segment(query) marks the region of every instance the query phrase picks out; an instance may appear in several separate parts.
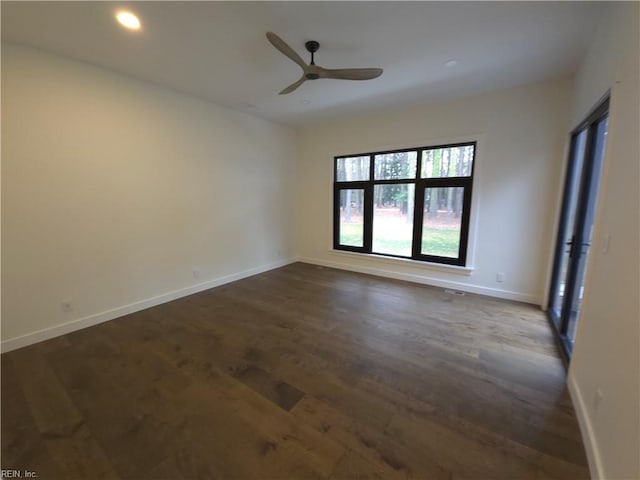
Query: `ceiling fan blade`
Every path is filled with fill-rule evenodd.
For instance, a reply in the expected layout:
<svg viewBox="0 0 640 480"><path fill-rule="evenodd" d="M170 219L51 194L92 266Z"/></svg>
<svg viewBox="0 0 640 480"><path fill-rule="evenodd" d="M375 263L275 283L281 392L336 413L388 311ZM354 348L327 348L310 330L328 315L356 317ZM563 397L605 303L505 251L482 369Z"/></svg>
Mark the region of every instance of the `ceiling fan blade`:
<svg viewBox="0 0 640 480"><path fill-rule="evenodd" d="M273 32L267 32L266 35L271 44L282 53L289 58L299 65L301 68L305 69L307 65L299 55L283 40Z"/></svg>
<svg viewBox="0 0 640 480"><path fill-rule="evenodd" d="M340 79L349 80L366 80L379 77L384 71L380 68L368 68L346 69L333 69L319 68L319 74L320 78Z"/></svg>
<svg viewBox="0 0 640 480"><path fill-rule="evenodd" d="M290 85L278 93L281 94L287 94L292 92L295 90L303 83L308 79L303 75L298 81Z"/></svg>

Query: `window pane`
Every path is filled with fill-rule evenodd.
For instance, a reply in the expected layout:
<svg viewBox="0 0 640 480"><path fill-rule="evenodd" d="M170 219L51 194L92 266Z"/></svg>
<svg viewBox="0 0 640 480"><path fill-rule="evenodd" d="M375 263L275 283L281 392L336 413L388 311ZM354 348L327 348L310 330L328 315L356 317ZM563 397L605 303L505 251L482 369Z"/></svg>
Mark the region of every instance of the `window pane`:
<svg viewBox="0 0 640 480"><path fill-rule="evenodd" d="M417 151L410 152L400 152L376 155L375 158L375 180L403 179L416 178L417 158Z"/></svg>
<svg viewBox="0 0 640 480"><path fill-rule="evenodd" d="M363 247L364 243L363 209L364 207L364 189L342 189L340 192L340 215L339 238L339 244L346 246Z"/></svg>
<svg viewBox="0 0 640 480"><path fill-rule="evenodd" d="M472 171L472 167L474 156L474 145L466 145L424 150L422 159L421 178L459 177L470 176Z"/></svg>
<svg viewBox="0 0 640 480"><path fill-rule="evenodd" d="M414 196L415 184L395 184L391 185L374 185L373 241L372 252L379 253L397 255L410 257L412 252Z"/></svg>
<svg viewBox="0 0 640 480"><path fill-rule="evenodd" d="M425 192L421 251L422 255L432 255L446 257L457 258L459 254L464 187L442 187L438 188L426 188Z"/></svg>
<svg viewBox="0 0 640 480"><path fill-rule="evenodd" d="M337 158L336 181L364 181L369 180L370 156L361 156L359 157L353 157Z"/></svg>

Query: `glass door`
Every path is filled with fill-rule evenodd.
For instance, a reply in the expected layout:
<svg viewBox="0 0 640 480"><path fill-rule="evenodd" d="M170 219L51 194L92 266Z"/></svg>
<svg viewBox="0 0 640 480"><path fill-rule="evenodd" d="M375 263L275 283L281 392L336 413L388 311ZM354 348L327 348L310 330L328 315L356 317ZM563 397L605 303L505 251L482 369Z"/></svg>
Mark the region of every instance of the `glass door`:
<svg viewBox="0 0 640 480"><path fill-rule="evenodd" d="M554 279L555 286L552 290L550 299L549 312L556 327L560 328L560 321L565 298L567 274L569 270L569 264L572 257L572 246L574 242L574 227L578 204L580 182L583 172L584 156L587 133L584 130L572 136L570 156L565 185L563 204L563 219L561 219L558 240L560 248L556 253L558 267L555 272Z"/></svg>
<svg viewBox="0 0 640 480"><path fill-rule="evenodd" d="M567 355L571 355L584 292L584 282L588 257L592 239L594 217L603 156L605 149L608 120L608 98L572 133L570 153L564 190L562 212L559 226L549 304L549 314L560 335Z"/></svg>

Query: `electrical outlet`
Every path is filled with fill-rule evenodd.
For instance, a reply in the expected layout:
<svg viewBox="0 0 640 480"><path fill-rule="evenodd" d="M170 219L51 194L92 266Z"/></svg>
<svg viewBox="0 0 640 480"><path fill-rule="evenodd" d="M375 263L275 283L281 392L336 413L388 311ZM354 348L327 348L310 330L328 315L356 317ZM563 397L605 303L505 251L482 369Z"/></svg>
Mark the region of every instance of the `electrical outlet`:
<svg viewBox="0 0 640 480"><path fill-rule="evenodd" d="M199 279L200 277L200 270L196 269L195 268L192 272L193 276L195 279Z"/></svg>
<svg viewBox="0 0 640 480"><path fill-rule="evenodd" d="M73 304L72 306L71 300L63 300L61 303L61 310L64 312L71 312L73 309Z"/></svg>
<svg viewBox="0 0 640 480"><path fill-rule="evenodd" d="M503 272L497 272L496 275L496 282L501 283L503 283L505 280L505 273Z"/></svg>

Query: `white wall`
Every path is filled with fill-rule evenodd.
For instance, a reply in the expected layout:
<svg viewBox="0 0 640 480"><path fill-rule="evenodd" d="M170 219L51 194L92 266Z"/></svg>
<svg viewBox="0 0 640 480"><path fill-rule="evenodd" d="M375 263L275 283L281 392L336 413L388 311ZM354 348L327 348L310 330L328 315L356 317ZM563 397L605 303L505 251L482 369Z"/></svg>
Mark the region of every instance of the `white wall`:
<svg viewBox="0 0 640 480"><path fill-rule="evenodd" d="M23 46L2 44L2 341L5 350L107 319L229 280L277 266L293 258L293 186L295 175L295 146L294 131L169 90ZM71 300L73 312L61 311L61 300ZM194 278L193 269L201 270L199 278Z"/></svg>
<svg viewBox="0 0 640 480"><path fill-rule="evenodd" d="M311 126L300 131L299 144L298 240L298 254L306 261L384 275L540 304L543 298L551 250L550 239L555 228L553 217L559 192L568 122L571 82L567 80L555 80L501 92L462 99L438 105L405 109ZM420 146L475 138L479 140L475 173L472 205L472 235L475 227L470 275L411 262L365 257L332 251L332 208L333 156L405 147ZM505 283L496 283L496 272L505 272Z"/></svg>
<svg viewBox="0 0 640 480"><path fill-rule="evenodd" d="M610 4L612 15L603 22L578 75L572 119L575 124L582 120L599 99L611 88L609 130L600 191L592 252L588 266L583 307L578 328L574 352L569 371L569 384L579 416L594 479L639 479L640 475L640 310L639 302L640 284L640 199L638 183L640 179L640 114L639 75L640 43L639 32L640 4L636 2ZM609 252L605 254L602 250L605 235L611 235ZM604 396L597 406L595 399L599 388Z"/></svg>

